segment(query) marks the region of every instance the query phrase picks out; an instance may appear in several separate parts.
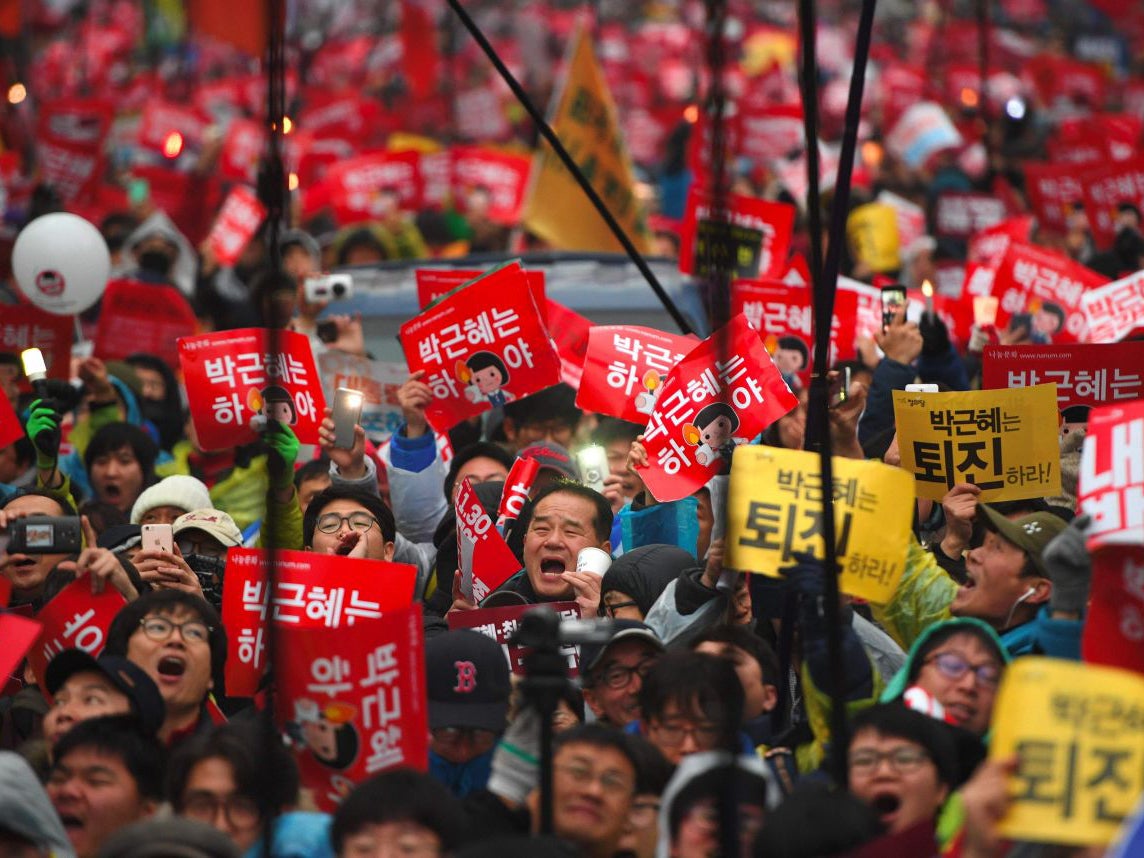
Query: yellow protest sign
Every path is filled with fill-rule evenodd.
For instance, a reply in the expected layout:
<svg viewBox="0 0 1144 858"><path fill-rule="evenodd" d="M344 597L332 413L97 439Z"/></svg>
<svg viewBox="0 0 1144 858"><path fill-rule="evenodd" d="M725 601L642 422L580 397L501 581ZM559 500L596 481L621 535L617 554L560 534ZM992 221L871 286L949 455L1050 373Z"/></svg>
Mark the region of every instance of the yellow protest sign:
<svg viewBox="0 0 1144 858"><path fill-rule="evenodd" d="M1144 789L1144 678L1135 672L1057 659L1031 656L1015 660L1007 669L995 702L990 757L998 760L1018 756L1019 766L1009 785L1013 803L1000 828L1003 835L1011 839L1081 845L1102 845L1111 842L1124 818L1131 812Z"/></svg>
<svg viewBox="0 0 1144 858"><path fill-rule="evenodd" d="M810 552L824 558L821 503L822 481L817 453L760 446L740 446L735 451L728 490L725 559L727 567L778 577L778 569L792 564L794 552ZM912 521L913 481L905 471L875 462L834 457L832 461L837 560L842 568L840 587L843 592L879 603L888 602L904 570Z"/></svg>
<svg viewBox="0 0 1144 858"><path fill-rule="evenodd" d="M846 228L848 242L856 258L862 261L874 272L888 272L897 270L900 266L899 250L900 240L896 213L893 207L880 203L870 203L855 208L848 217Z"/></svg>
<svg viewBox="0 0 1144 858"><path fill-rule="evenodd" d="M580 27L573 39L567 75L549 122L561 142L638 250L647 253L650 239L640 201L636 198L634 174L622 137L616 109L592 47L590 36ZM623 252L621 245L551 147L542 142L533 163L530 192L521 217L525 227L558 249Z"/></svg>
<svg viewBox="0 0 1144 858"><path fill-rule="evenodd" d="M1060 493L1060 457L1057 432L1058 414L1055 383L1022 388L944 393L893 392L901 467L915 475L917 495L939 501L957 483L972 483L981 488L980 502L1052 496Z"/></svg>

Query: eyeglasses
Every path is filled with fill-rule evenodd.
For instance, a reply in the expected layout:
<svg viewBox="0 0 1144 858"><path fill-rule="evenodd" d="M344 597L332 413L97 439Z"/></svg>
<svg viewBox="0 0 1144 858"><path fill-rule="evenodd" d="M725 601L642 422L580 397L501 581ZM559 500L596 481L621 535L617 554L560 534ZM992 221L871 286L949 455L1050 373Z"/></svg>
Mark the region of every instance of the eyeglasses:
<svg viewBox="0 0 1144 858"><path fill-rule="evenodd" d="M615 664L611 665L599 675L594 684L603 684L614 690L618 690L628 686L633 676L638 675L641 680L647 675L653 663L653 659L646 659L631 667Z"/></svg>
<svg viewBox="0 0 1144 858"><path fill-rule="evenodd" d="M617 610L630 607L639 607L638 603L633 600L609 603L605 602L600 606L603 613L614 618Z"/></svg>
<svg viewBox="0 0 1144 858"><path fill-rule="evenodd" d="M888 761L893 771L900 774L915 771L925 762L930 759L929 754L920 748L905 746L900 746L884 752L871 749L860 749L850 754L849 761L850 770L866 774L871 774L879 768L883 760Z"/></svg>
<svg viewBox="0 0 1144 858"><path fill-rule="evenodd" d="M598 782L605 793L616 795L630 795L634 789L634 783L620 773L613 771L596 772L588 766L575 764L554 765L555 770L561 773L577 785L586 786L594 782Z"/></svg>
<svg viewBox="0 0 1144 858"><path fill-rule="evenodd" d="M168 639L174 630L178 629L184 640L193 643L207 643L213 628L200 621L189 621L182 623L175 623L165 618L157 616L140 619L140 624L145 635L149 638L156 641L164 641Z"/></svg>
<svg viewBox="0 0 1144 858"><path fill-rule="evenodd" d="M317 528L320 532L328 534L334 533L341 529L343 523L348 523L351 529L362 532L368 531L376 522L375 518L367 512L359 511L346 516L332 512L321 515L317 521Z"/></svg>
<svg viewBox="0 0 1144 858"><path fill-rule="evenodd" d="M234 794L224 798L208 792L191 792L183 802L183 812L186 816L210 823L216 819L220 808L224 811L226 820L231 827L240 830L253 828L260 820L261 814L257 805L253 800L245 796Z"/></svg>
<svg viewBox="0 0 1144 858"><path fill-rule="evenodd" d="M646 828L654 824L657 819L660 807L660 802L652 800L635 800L632 805L629 816L632 825L637 828Z"/></svg>
<svg viewBox="0 0 1144 858"><path fill-rule="evenodd" d="M494 745L498 737L498 733L486 729L463 727L445 727L431 730L432 737L438 744L448 746L457 746L466 741L474 747L486 749Z"/></svg>
<svg viewBox="0 0 1144 858"><path fill-rule="evenodd" d="M199 539L195 539L188 537L175 538L175 543L183 556L192 555L211 557L224 557L228 549L215 539L208 537L203 537Z"/></svg>
<svg viewBox="0 0 1144 858"><path fill-rule="evenodd" d="M697 746L703 749L711 749L718 743L721 732L717 726L711 723L698 725L681 722L662 722L658 723L653 721L649 725L656 731L658 743L668 747L675 747L681 744L686 735L691 735Z"/></svg>
<svg viewBox="0 0 1144 858"><path fill-rule="evenodd" d="M951 652L933 654L926 658L922 664L933 663L944 676L955 681L962 679L969 670L973 672L978 683L987 687L996 688L1000 681L1002 669L992 662L972 666L965 658Z"/></svg>

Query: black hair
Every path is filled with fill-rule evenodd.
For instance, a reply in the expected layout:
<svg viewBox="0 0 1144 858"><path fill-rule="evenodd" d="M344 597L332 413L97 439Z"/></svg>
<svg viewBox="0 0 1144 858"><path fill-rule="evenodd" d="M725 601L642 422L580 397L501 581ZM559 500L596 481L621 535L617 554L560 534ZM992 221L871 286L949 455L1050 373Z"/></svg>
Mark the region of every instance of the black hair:
<svg viewBox="0 0 1144 858"><path fill-rule="evenodd" d="M369 227L363 227L352 232L343 240L337 252L337 262L338 266L345 265L352 251L360 247L375 251L380 255L382 260L388 259L389 255L381 241Z"/></svg>
<svg viewBox="0 0 1144 858"><path fill-rule="evenodd" d="M632 747L627 734L597 722L579 725L556 735L553 741L553 752L554 756L563 748L569 745L578 744L588 745L598 749L612 749L622 754L632 766L633 774L638 776L639 768L639 761Z"/></svg>
<svg viewBox="0 0 1144 858"><path fill-rule="evenodd" d="M32 442L25 436L18 437L11 445L14 449L16 464L22 464L26 467L32 463L36 457L35 448Z"/></svg>
<svg viewBox="0 0 1144 858"><path fill-rule="evenodd" d="M379 528L386 542L394 542L396 535L395 519L392 511L379 496L364 489L346 486L332 485L315 496L311 501L303 518L303 544L311 547L318 519L324 507L337 500L348 500L360 504L377 520Z"/></svg>
<svg viewBox="0 0 1144 858"><path fill-rule="evenodd" d="M671 797L668 811L669 833L672 840L677 837L684 818L695 805L710 799L721 799L730 786L737 804L765 808L767 799L766 791L769 785L763 775L746 769L733 762L727 762L713 767L694 776Z"/></svg>
<svg viewBox="0 0 1144 858"><path fill-rule="evenodd" d="M672 777L674 767L656 746L644 737L637 734L627 734L628 747L636 760L636 793L661 795Z"/></svg>
<svg viewBox="0 0 1144 858"><path fill-rule="evenodd" d="M716 402L703 407L696 415L694 422L695 426L702 429L720 417L727 418L730 422L732 432L737 430L740 424L739 417L731 406L722 402Z"/></svg>
<svg viewBox="0 0 1144 858"><path fill-rule="evenodd" d="M150 614L174 613L175 609L181 607L194 614L211 629L207 638L210 650L211 673L216 689L224 688L224 667L227 655L227 638L219 613L211 604L201 597L184 591L164 588L143 594L120 609L112 621L107 633L105 652L126 658L130 639L139 629L141 621Z"/></svg>
<svg viewBox="0 0 1144 858"><path fill-rule="evenodd" d="M91 750L103 755L118 758L134 780L139 794L144 798L161 801L163 797L163 779L165 751L157 739L144 733L135 715L122 714L96 717L79 722L60 738L53 751L54 762L53 770L63 765L68 755L77 750Z"/></svg>
<svg viewBox="0 0 1144 858"><path fill-rule="evenodd" d="M506 366L501 358L493 352L481 350L471 354L465 361L466 366L474 373L491 367L497 369L501 376L500 384L505 384L509 381L510 375Z"/></svg>
<svg viewBox="0 0 1144 858"><path fill-rule="evenodd" d="M596 428L592 432L592 439L593 443L603 446L619 441L632 442L644 431L644 426L614 417L603 416L599 418Z"/></svg>
<svg viewBox="0 0 1144 858"><path fill-rule="evenodd" d="M449 464L448 470L444 482L444 492L446 500L451 506L452 502L452 491L457 478L457 474L464 465L476 458L483 457L492 459L503 465L506 470L511 470L515 458L499 445L488 441L478 441L464 446L457 450Z"/></svg>
<svg viewBox="0 0 1144 858"><path fill-rule="evenodd" d="M63 516L72 517L77 515L76 509L69 498L55 491L38 488L17 489L17 491L0 501L0 509L4 508L17 499L32 496L46 498L56 503L61 509Z"/></svg>
<svg viewBox="0 0 1144 858"><path fill-rule="evenodd" d="M428 829L437 835L445 852L450 852L462 844L465 831L465 818L462 805L443 784L426 774L409 769L394 769L372 777L356 785L335 811L330 829L330 838L335 854L342 854L346 839L370 825L404 822L411 822Z"/></svg>
<svg viewBox="0 0 1144 858"><path fill-rule="evenodd" d="M744 626L727 624L718 624L704 630L696 637L690 641L690 646L693 650L702 642L724 643L735 647L747 653L759 664L764 684L776 686L780 683L780 668L777 656L770 644Z"/></svg>
<svg viewBox="0 0 1144 858"><path fill-rule="evenodd" d="M734 752L739 748L739 733L745 701L745 694L737 674L729 660L690 651L669 651L654 662L644 679L639 694L639 702L642 720L659 719L671 703L688 718L697 709L719 728L718 748Z"/></svg>
<svg viewBox="0 0 1144 858"><path fill-rule="evenodd" d="M107 502L94 499L90 499L81 504L78 513L88 517L93 529L97 535L112 527L130 524L129 516L126 512Z"/></svg>
<svg viewBox="0 0 1144 858"><path fill-rule="evenodd" d="M874 705L856 715L852 723L850 733L850 744L864 731L873 731L882 736L903 739L924 747L936 767L939 781L953 788L958 782L959 773L957 745L948 725L932 717L916 711L899 702Z"/></svg>
<svg viewBox="0 0 1144 858"><path fill-rule="evenodd" d="M297 419L297 411L292 397L288 390L279 385L272 385L265 388L260 392L265 403L278 402L285 402L290 406L292 422Z"/></svg>
<svg viewBox="0 0 1144 858"><path fill-rule="evenodd" d="M294 478L294 484L295 488L300 488L303 483L309 480L328 475L329 471L330 460L326 456L308 461L295 471Z"/></svg>
<svg viewBox="0 0 1144 858"><path fill-rule="evenodd" d="M580 483L568 480L557 480L544 487L533 499L531 506L522 513L520 524L521 532L527 532L531 525L531 521L541 501L554 494L568 494L582 498L592 503L595 509L592 525L598 540L602 542L610 539L614 516L609 501L600 493Z"/></svg>
<svg viewBox="0 0 1144 858"><path fill-rule="evenodd" d="M802 355L804 366L809 358L809 354L808 349L805 343L796 336L781 336L777 341L777 349L783 349L797 351Z"/></svg>
<svg viewBox="0 0 1144 858"><path fill-rule="evenodd" d="M949 621L930 635L909 661L908 683L912 684L920 673L926 658L956 635L967 634L975 638L996 658L998 665L1004 668L1006 661L1005 655L998 647L996 641L981 628L972 623L960 623L955 620Z"/></svg>
<svg viewBox="0 0 1144 858"><path fill-rule="evenodd" d="M1046 301L1041 304L1041 310L1057 317L1059 323L1058 328L1064 328L1066 315L1062 307L1053 302Z"/></svg>
<svg viewBox="0 0 1144 858"><path fill-rule="evenodd" d="M884 829L874 809L848 791L817 780L802 780L777 808L769 812L755 843L753 855L769 858L802 858L809 855L820 856L848 854L851 850L881 836Z"/></svg>
<svg viewBox="0 0 1144 858"><path fill-rule="evenodd" d="M506 420L511 419L517 427L534 423L555 420L573 427L579 422L582 412L575 404L576 390L562 382L530 395L507 403L504 407L504 416Z"/></svg>
<svg viewBox="0 0 1144 858"><path fill-rule="evenodd" d="M273 738L269 756L265 738L255 721L231 721L194 736L179 746L170 759L167 771L166 796L177 812L182 812L184 792L194 767L205 760L220 758L229 764L238 794L254 801L263 815L280 812L297 801L299 786L299 774L296 762L279 737Z"/></svg>
<svg viewBox="0 0 1144 858"><path fill-rule="evenodd" d="M84 453L84 465L89 474L95 460L102 456L112 454L125 447L130 448L140 465L143 475L143 487L150 485L155 479L154 466L159 450L157 444L145 430L132 424L124 422L115 422L104 426L95 432Z"/></svg>

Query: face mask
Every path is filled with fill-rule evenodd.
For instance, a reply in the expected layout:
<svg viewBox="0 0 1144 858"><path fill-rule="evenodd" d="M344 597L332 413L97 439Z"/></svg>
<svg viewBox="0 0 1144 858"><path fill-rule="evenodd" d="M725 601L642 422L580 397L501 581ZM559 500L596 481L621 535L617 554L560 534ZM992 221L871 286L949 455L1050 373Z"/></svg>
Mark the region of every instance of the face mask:
<svg viewBox="0 0 1144 858"><path fill-rule="evenodd" d="M155 250L148 250L139 255L139 266L145 270L163 276L168 276L174 260L169 255L161 251Z"/></svg>
<svg viewBox="0 0 1144 858"><path fill-rule="evenodd" d="M183 557L198 579L206 600L216 608L221 610L222 596L222 581L225 568L225 558L190 554Z"/></svg>
<svg viewBox="0 0 1144 858"><path fill-rule="evenodd" d="M454 796L461 797L485 787L491 774L491 764L495 747L465 763L454 763L444 759L430 749L429 756L429 774L450 789Z"/></svg>

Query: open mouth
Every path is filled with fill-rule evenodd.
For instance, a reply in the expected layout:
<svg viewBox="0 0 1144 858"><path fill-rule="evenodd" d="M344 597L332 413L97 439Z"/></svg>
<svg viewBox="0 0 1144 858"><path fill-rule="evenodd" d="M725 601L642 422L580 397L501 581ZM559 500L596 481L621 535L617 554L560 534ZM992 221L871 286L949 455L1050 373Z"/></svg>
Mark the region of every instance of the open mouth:
<svg viewBox="0 0 1144 858"><path fill-rule="evenodd" d="M884 792L876 795L871 803L873 808L880 818L884 819L893 815L901 808L901 799L897 794Z"/></svg>
<svg viewBox="0 0 1144 858"><path fill-rule="evenodd" d="M118 500L122 494L122 488L116 484L106 484L102 490L102 494L109 500Z"/></svg>
<svg viewBox="0 0 1144 858"><path fill-rule="evenodd" d="M69 831L77 829L82 829L84 826L84 821L77 816L69 814L60 814L59 818L65 829Z"/></svg>
<svg viewBox="0 0 1144 858"><path fill-rule="evenodd" d="M543 575L550 577L559 577L565 571L566 567L565 563L559 559L549 558L551 559L542 560L540 566L540 570Z"/></svg>
<svg viewBox="0 0 1144 858"><path fill-rule="evenodd" d="M358 533L350 533L338 546L335 550L335 554L341 556L347 556L357 545L362 536Z"/></svg>
<svg viewBox="0 0 1144 858"><path fill-rule="evenodd" d="M946 713L950 716L959 724L964 724L970 721L974 715L976 710L964 704L954 703L946 706Z"/></svg>
<svg viewBox="0 0 1144 858"><path fill-rule="evenodd" d="M168 655L161 658L157 666L157 670L160 675L164 677L179 678L185 673L186 667L186 661L178 656Z"/></svg>
<svg viewBox="0 0 1144 858"><path fill-rule="evenodd" d="M34 566L36 562L36 559L28 556L24 556L17 560L11 560L9 566L15 568L24 568Z"/></svg>

